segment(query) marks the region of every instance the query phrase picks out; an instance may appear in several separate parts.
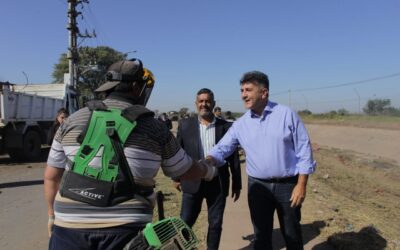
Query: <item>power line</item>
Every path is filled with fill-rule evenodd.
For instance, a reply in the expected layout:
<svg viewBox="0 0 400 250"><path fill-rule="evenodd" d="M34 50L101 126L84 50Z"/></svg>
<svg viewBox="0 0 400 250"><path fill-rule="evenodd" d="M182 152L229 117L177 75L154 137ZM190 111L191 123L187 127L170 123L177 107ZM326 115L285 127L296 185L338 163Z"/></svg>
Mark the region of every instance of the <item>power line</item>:
<svg viewBox="0 0 400 250"><path fill-rule="evenodd" d="M271 92L270 96L276 96L280 95L287 94L290 92L304 92L309 91L326 89L335 88L353 85L361 84L385 79L392 78L400 76L400 72L399 72L392 74L383 76L375 77L367 79L356 81L339 84L324 86L320 87L308 88L298 89L292 90L288 90L272 93Z"/></svg>
<svg viewBox="0 0 400 250"><path fill-rule="evenodd" d="M375 77L363 80L355 81L346 83L331 85L322 87L308 88L298 89L292 91L299 92L308 91L324 89L334 88L352 85L360 84L374 81L386 79L400 76L400 72L399 72L392 74L383 76Z"/></svg>
<svg viewBox="0 0 400 250"><path fill-rule="evenodd" d="M353 98L349 99L350 98L343 99L335 98L334 100L314 101L310 101L303 95L306 105L313 104L318 104L335 103L352 102L356 102L370 100L371 98L372 97L356 98L358 99ZM239 98L237 99L218 99L216 100L218 103L222 103L237 102L235 103L243 102L243 100ZM374 97L374 98L387 99L392 99L398 97L396 96L389 96L385 95L387 96ZM291 104L296 105L300 103L298 101Z"/></svg>
<svg viewBox="0 0 400 250"><path fill-rule="evenodd" d="M98 35L99 33L100 35L101 36L96 36L95 39L97 43L97 47L99 44L103 45L108 43L104 42L107 40L107 37L99 22L98 22L96 17L90 5L87 5L85 9L84 8L85 13L89 16L89 19L92 24L94 30L95 29ZM89 24L89 23L85 21L87 24L88 26Z"/></svg>

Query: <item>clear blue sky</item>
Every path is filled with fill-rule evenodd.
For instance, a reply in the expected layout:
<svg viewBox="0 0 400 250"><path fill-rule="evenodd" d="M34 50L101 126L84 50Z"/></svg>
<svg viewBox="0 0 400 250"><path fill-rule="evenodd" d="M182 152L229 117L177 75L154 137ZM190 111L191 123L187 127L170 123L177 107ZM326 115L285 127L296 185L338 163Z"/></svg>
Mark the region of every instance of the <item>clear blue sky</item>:
<svg viewBox="0 0 400 250"><path fill-rule="evenodd" d="M110 1L92 1L82 9L84 19L78 19L79 26L82 31L95 29L99 37L82 41L80 45L89 46L107 45L121 52L138 51L134 56L141 59L155 74L157 82L148 106L161 111L178 110L184 106L193 111L195 94L199 88L208 87L214 91L218 105L224 110L245 111L240 99L239 80L244 72L256 69L268 73L270 80L270 99L290 106L296 110L309 109L314 112L323 112L343 108L356 113L370 98L390 98L394 107L400 107L400 0L375 1L369 0L347 0L269 1L265 0L229 1L202 0L194 1L180 0L158 1L153 0L139 1L128 0ZM54 64L58 62L60 54L66 52L68 47L67 18L67 0L45 0L39 1L21 0L17 1L0 1L1 16L0 80L15 83L26 83L23 71L27 74L30 83L48 83L52 81L51 76ZM377 79L373 81L362 80Z"/></svg>

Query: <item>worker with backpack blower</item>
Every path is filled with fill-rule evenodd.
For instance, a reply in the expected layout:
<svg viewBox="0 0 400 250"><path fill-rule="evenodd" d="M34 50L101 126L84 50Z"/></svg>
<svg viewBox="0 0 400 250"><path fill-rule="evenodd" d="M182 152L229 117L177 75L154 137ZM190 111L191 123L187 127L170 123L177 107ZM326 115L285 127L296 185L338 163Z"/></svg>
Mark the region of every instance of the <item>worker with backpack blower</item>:
<svg viewBox="0 0 400 250"><path fill-rule="evenodd" d="M49 249L121 249L145 227L152 219L155 195L153 191L155 184L155 177L160 167L166 176L176 179L212 179L216 174L216 169L202 161L198 162L192 160L184 151L168 128L154 117L153 113L145 107L154 85L154 78L151 72L137 59L118 61L111 65L106 75L106 82L98 88L96 92L105 92L106 100L89 102L86 107L72 114L62 125L56 133L48 158L44 176L44 192L48 210L48 227L50 238Z"/></svg>

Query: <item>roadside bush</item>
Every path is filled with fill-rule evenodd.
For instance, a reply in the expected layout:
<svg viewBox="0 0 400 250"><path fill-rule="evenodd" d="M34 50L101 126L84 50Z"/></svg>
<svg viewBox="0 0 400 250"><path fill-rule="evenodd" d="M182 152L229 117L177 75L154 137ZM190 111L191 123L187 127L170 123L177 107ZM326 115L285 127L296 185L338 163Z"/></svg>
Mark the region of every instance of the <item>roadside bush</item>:
<svg viewBox="0 0 400 250"><path fill-rule="evenodd" d="M338 112L334 110L330 111L328 114L329 118L335 118L333 117L337 116Z"/></svg>
<svg viewBox="0 0 400 250"><path fill-rule="evenodd" d="M343 109L339 109L337 112L338 115L342 116L349 115L349 111L345 110L347 109L341 108Z"/></svg>
<svg viewBox="0 0 400 250"><path fill-rule="evenodd" d="M312 115L312 112L310 110L306 109L304 110L297 111L299 112L297 113L301 116L306 115Z"/></svg>

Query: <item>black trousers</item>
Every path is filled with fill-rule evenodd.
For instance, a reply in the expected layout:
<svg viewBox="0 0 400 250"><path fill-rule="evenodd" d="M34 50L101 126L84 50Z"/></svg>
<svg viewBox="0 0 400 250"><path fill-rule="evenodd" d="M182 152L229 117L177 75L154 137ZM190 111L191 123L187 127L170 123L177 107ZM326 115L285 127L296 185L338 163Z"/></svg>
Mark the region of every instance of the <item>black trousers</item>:
<svg viewBox="0 0 400 250"><path fill-rule="evenodd" d="M272 235L274 218L273 218L275 210L277 210L281 231L285 240L287 249L303 249L303 243L300 224L301 214L300 207L292 208L290 199L293 189L297 182L295 177L286 182L263 181L249 176L248 179L248 203L255 235L254 244L254 250L267 249L272 249Z"/></svg>
<svg viewBox="0 0 400 250"><path fill-rule="evenodd" d="M226 195L222 192L221 188L220 179L216 176L212 181L208 182L204 181L201 182L199 189L196 193L192 194L188 193L183 193L182 200L181 214L181 218L188 224L188 226L192 227L196 221L201 211L203 199L205 199L207 204L208 212L208 221L207 244L207 249L212 250L218 250L222 231L223 216L226 203Z"/></svg>

